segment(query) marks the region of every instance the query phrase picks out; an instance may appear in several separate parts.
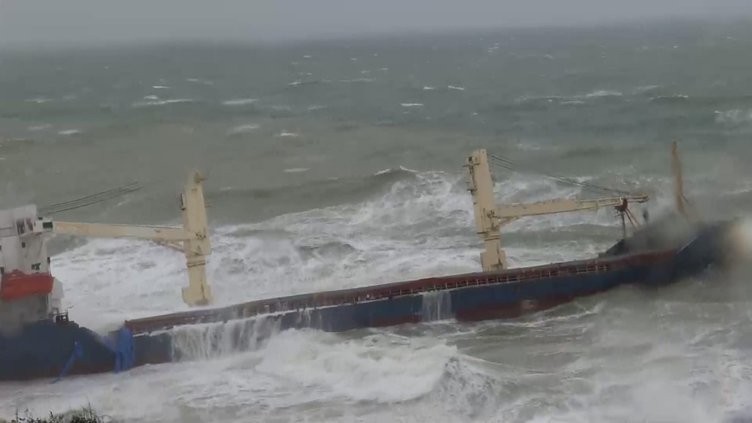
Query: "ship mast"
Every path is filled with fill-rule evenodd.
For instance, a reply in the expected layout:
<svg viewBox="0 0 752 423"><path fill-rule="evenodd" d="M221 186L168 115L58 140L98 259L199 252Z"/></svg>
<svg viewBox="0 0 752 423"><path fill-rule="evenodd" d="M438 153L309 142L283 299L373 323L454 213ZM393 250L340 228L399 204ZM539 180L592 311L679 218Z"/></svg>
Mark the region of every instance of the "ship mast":
<svg viewBox="0 0 752 423"><path fill-rule="evenodd" d="M485 149L477 149L468 158L465 166L468 170L468 187L473 199L476 231L484 241L484 250L481 254L481 263L483 271L497 271L507 269L508 265L506 255L501 247L500 227L504 225L523 217L530 216L537 216L569 212L595 210L606 207L626 207L627 202L635 202L642 203L648 200L648 195L627 195L587 200L559 199L523 204L497 205L494 198L492 178L488 160L488 155Z"/></svg>
<svg viewBox="0 0 752 423"><path fill-rule="evenodd" d="M689 219L689 216L686 209L686 198L684 194L684 190L682 170L681 160L679 158L677 142L673 140L671 148L671 159L672 172L674 176L674 192L676 209L684 218Z"/></svg>
<svg viewBox="0 0 752 423"><path fill-rule="evenodd" d="M34 224L34 233L52 233L86 237L125 238L134 238L154 241L183 251L186 261L189 283L182 291L182 296L185 303L191 306L206 305L212 302L212 293L206 277L206 257L211 254L211 249L202 182L204 178L199 172L193 172L188 179L184 191L180 197L183 227L105 224L57 221L46 218L39 218Z"/></svg>

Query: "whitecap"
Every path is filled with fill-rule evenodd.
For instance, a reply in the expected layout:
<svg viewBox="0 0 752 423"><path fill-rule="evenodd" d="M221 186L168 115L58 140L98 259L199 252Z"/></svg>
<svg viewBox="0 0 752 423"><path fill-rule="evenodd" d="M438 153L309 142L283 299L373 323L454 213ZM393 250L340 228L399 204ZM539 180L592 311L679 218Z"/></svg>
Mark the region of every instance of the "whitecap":
<svg viewBox="0 0 752 423"><path fill-rule="evenodd" d="M724 111L714 111L716 123L725 124L735 125L746 124L752 123L752 109L748 110L736 109Z"/></svg>
<svg viewBox="0 0 752 423"><path fill-rule="evenodd" d="M551 102L554 100L568 101L566 100L569 98L557 96L534 96L524 95L515 99L515 103L523 103L531 101L534 102L544 101ZM571 98L582 98L582 96L575 96Z"/></svg>
<svg viewBox="0 0 752 423"><path fill-rule="evenodd" d="M38 104L42 104L52 102L53 100L49 98L43 97L34 97L36 98L27 99L26 102L34 103Z"/></svg>
<svg viewBox="0 0 752 423"><path fill-rule="evenodd" d="M412 173L418 173L418 170L413 169L405 167L401 165L399 167L400 170L405 171Z"/></svg>
<svg viewBox="0 0 752 423"><path fill-rule="evenodd" d="M277 135L279 137L297 137L300 135L297 133L284 130Z"/></svg>
<svg viewBox="0 0 752 423"><path fill-rule="evenodd" d="M544 147L539 144L538 144L528 141L524 142L517 143L516 147L520 150L523 151L538 151L542 149Z"/></svg>
<svg viewBox="0 0 752 423"><path fill-rule="evenodd" d="M655 90L661 87L660 85L647 85L643 86L639 86L634 89L634 93L644 93Z"/></svg>
<svg viewBox="0 0 752 423"><path fill-rule="evenodd" d="M43 124L39 125L29 126L27 129L30 131L39 131L51 128L53 126L49 124Z"/></svg>
<svg viewBox="0 0 752 423"><path fill-rule="evenodd" d="M148 95L143 97L146 100L159 100L159 97L155 95Z"/></svg>
<svg viewBox="0 0 752 423"><path fill-rule="evenodd" d="M234 135L252 132L259 128L261 126L257 124L242 124L244 125L239 125L232 128L226 133L229 135Z"/></svg>
<svg viewBox="0 0 752 423"><path fill-rule="evenodd" d="M448 85L447 88L451 90L453 90L464 91L465 89L464 87L458 86Z"/></svg>
<svg viewBox="0 0 752 423"><path fill-rule="evenodd" d="M597 90L584 95L586 96L583 97L589 98L608 97L613 97L620 96L624 95L621 92L612 90Z"/></svg>
<svg viewBox="0 0 752 423"><path fill-rule="evenodd" d="M299 173L308 171L311 168L287 168L289 169L284 169L284 172L287 173Z"/></svg>
<svg viewBox="0 0 752 423"><path fill-rule="evenodd" d="M651 96L650 101L657 101L659 102L664 101L685 100L689 99L689 95L680 94L676 94L678 95L672 95L660 96L652 97Z"/></svg>
<svg viewBox="0 0 752 423"><path fill-rule="evenodd" d="M82 131L78 129L70 129L66 130L62 130L58 132L59 135L68 136L80 134Z"/></svg>
<svg viewBox="0 0 752 423"><path fill-rule="evenodd" d="M155 89L169 89L170 87L162 85L153 85L152 88Z"/></svg>
<svg viewBox="0 0 752 423"><path fill-rule="evenodd" d="M516 103L535 102L539 102L544 101L550 103L557 101L561 104L581 104L582 100L603 98L612 97L619 97L623 95L621 92L613 90L597 90L584 94L580 94L569 96L550 95L548 96L523 95L515 100Z"/></svg>
<svg viewBox="0 0 752 423"><path fill-rule="evenodd" d="M137 102L133 103L132 107L138 107L159 106L172 104L183 103L189 103L194 101L193 99L183 98L177 99L153 100Z"/></svg>
<svg viewBox="0 0 752 423"><path fill-rule="evenodd" d="M414 169L408 168L404 166L400 165L397 169L388 168L380 170L374 173L374 176L377 176L390 173L398 170L400 171L407 172L415 174L419 173L419 171Z"/></svg>
<svg viewBox="0 0 752 423"><path fill-rule="evenodd" d="M424 90L428 91L433 90L435 90L435 87L431 86L424 86L423 89Z"/></svg>
<svg viewBox="0 0 752 423"><path fill-rule="evenodd" d="M198 78L186 78L185 80L188 82L202 84L207 85L211 85L215 84L211 81Z"/></svg>
<svg viewBox="0 0 752 423"><path fill-rule="evenodd" d="M303 58L306 59L310 59L313 57L310 55L304 55Z"/></svg>
<svg viewBox="0 0 752 423"><path fill-rule="evenodd" d="M406 108L417 107L423 107L423 103L401 103L401 106Z"/></svg>
<svg viewBox="0 0 752 423"><path fill-rule="evenodd" d="M254 103L258 101L258 99L254 98L238 98L236 99L232 99L223 101L222 104L225 106L239 106L248 105Z"/></svg>
<svg viewBox="0 0 752 423"><path fill-rule="evenodd" d="M374 80L371 78L367 78L363 77L365 78L358 78L341 80L339 81L345 83L360 82L371 82Z"/></svg>

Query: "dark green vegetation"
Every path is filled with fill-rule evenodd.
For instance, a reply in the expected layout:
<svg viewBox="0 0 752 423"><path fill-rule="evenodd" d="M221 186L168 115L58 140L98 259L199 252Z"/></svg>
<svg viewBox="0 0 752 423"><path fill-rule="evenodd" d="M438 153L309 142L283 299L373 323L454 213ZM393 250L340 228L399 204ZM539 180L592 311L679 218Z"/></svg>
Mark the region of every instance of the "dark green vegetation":
<svg viewBox="0 0 752 423"><path fill-rule="evenodd" d="M48 417L35 417L29 414L28 411L22 416L17 413L15 417L9 421L12 423L98 423L107 421L111 421L98 415L91 407L86 407L78 410L74 410L60 414L53 414L51 411ZM0 423L6 422L0 418Z"/></svg>

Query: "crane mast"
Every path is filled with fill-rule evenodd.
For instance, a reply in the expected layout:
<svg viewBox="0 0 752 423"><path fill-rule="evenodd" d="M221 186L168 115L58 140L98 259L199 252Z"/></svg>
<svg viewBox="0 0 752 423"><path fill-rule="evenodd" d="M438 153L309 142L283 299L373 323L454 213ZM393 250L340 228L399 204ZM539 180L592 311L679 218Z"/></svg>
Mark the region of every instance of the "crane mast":
<svg viewBox="0 0 752 423"><path fill-rule="evenodd" d="M213 299L212 293L206 277L206 257L210 255L211 249L202 183L205 178L198 172L192 172L180 197L183 227L109 224L57 221L47 218L40 218L34 224L34 233L51 233L85 237L130 238L154 241L183 251L185 256L188 276L188 286L181 289L184 302L190 306L209 305Z"/></svg>
<svg viewBox="0 0 752 423"><path fill-rule="evenodd" d="M522 217L544 215L579 211L596 210L606 207L622 207L629 202L643 203L648 200L648 195L626 195L619 197L602 198L587 200L565 199L559 199L523 204L497 205L494 198L492 177L486 149L477 149L468 158L465 166L468 170L468 189L471 193L473 201L476 231L484 241L484 250L481 254L481 264L483 271L498 271L508 268L506 255L501 247L500 227Z"/></svg>

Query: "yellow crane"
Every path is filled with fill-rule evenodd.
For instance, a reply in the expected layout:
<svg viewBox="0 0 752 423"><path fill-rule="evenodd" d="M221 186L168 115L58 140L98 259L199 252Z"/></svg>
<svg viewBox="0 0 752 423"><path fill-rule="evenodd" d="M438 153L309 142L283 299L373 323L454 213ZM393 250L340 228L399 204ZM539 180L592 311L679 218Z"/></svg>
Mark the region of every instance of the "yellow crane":
<svg viewBox="0 0 752 423"><path fill-rule="evenodd" d="M606 207L624 207L630 202L642 203L648 201L648 196L643 194L619 196L586 200L568 199L555 199L546 201L522 204L498 205L494 199L493 184L488 158L488 152L484 149L477 149L468 158L465 166L468 170L468 189L471 193L473 201L476 231L484 241L484 250L481 254L481 264L483 271L496 271L508 268L506 256L501 247L500 227L522 217L544 215L568 212L595 210Z"/></svg>
<svg viewBox="0 0 752 423"><path fill-rule="evenodd" d="M209 305L213 299L212 293L206 277L206 259L211 253L211 249L203 189L203 176L198 172L193 172L188 179L180 199L183 227L89 223L58 221L41 217L34 223L34 233L53 233L85 237L130 238L149 240L183 251L185 255L188 277L188 286L183 288L182 295L184 302L191 306Z"/></svg>

